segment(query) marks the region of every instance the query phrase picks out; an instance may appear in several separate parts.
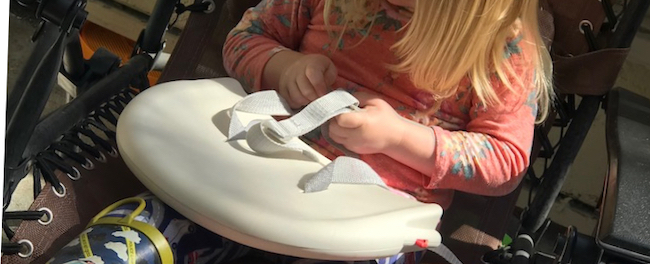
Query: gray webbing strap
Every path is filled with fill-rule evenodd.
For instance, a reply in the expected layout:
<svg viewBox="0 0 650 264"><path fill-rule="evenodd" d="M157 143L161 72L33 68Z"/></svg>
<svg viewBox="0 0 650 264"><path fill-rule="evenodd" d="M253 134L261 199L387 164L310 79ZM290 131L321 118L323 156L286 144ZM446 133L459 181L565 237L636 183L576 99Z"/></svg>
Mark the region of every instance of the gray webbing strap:
<svg viewBox="0 0 650 264"><path fill-rule="evenodd" d="M437 246L433 247L429 247L428 250L437 254L451 264L462 264L462 263L454 253L447 247L443 244L441 243Z"/></svg>
<svg viewBox="0 0 650 264"><path fill-rule="evenodd" d="M307 105L304 109L290 118L278 122L273 119L264 120L266 129L274 135L278 140L287 141L295 137L300 136L318 127L336 115L358 109L358 100L350 94L342 90L337 90L331 92ZM241 132L247 131L241 123L237 115L237 111L278 116L290 116L292 112L285 100L280 97L275 91L262 91L247 96L232 107L231 112L231 119L228 138L229 140L242 139Z"/></svg>
<svg viewBox="0 0 650 264"><path fill-rule="evenodd" d="M279 116L287 116L293 114L285 100L280 97L275 91L265 91L251 94L234 105L231 110L231 117L228 140L246 139L250 148L257 152L265 154L271 154L284 151L292 151L299 152L312 159L317 159L311 152L300 144L291 141L292 138L303 135L320 126L336 115L358 109L358 100L348 93L341 90L336 90L312 102L301 111L290 118L280 121L274 119L256 120L250 122L247 126L243 126L237 115L238 111Z"/></svg>
<svg viewBox="0 0 650 264"><path fill-rule="evenodd" d="M316 100L309 104L302 110L298 113L290 118L279 122L271 121L268 125L269 130L274 133L283 141L302 135L317 128L330 119L342 113L350 112L358 109L358 100L350 94L342 90L335 90Z"/></svg>
<svg viewBox="0 0 650 264"><path fill-rule="evenodd" d="M327 189L330 183L363 184L372 184L387 188L386 184L382 180L370 166L359 159L343 156L337 158L332 162L319 171L305 183L304 189L305 193L316 192Z"/></svg>
<svg viewBox="0 0 650 264"><path fill-rule="evenodd" d="M246 137L246 133L250 128L253 125L260 121L254 121L250 123L245 128L242 124L237 114L238 111L250 113L278 116L290 116L293 112L286 101L279 96L276 91L261 91L259 92L253 93L247 96L235 104L231 109L231 118L229 126L228 141L243 139Z"/></svg>
<svg viewBox="0 0 650 264"><path fill-rule="evenodd" d="M288 116L293 113L285 100L278 95L276 91L264 91L251 94L244 98L233 106L231 110L231 118L228 135L228 140L246 139L250 148L259 153L271 154L283 151L297 151L316 161L318 159L301 144L291 142L292 138L303 135L320 126L332 118L339 114L358 110L358 101L350 94L341 90L336 90L312 102L301 111L290 118L278 122L274 119L254 120L244 126L237 115L237 111L260 114L280 116ZM357 158L343 156L337 158L319 171L305 183L304 191L308 193L326 190L331 183L362 184L372 184L386 188L386 184L369 165ZM436 253L452 264L463 264L443 243L427 249Z"/></svg>
<svg viewBox="0 0 650 264"><path fill-rule="evenodd" d="M341 90L336 90L312 102L301 111L290 118L280 121L273 119L255 120L244 126L237 115L237 111L280 116L291 115L291 110L286 102L274 91L265 91L251 94L234 105L231 110L231 117L228 140L246 139L248 146L258 153L271 154L286 151L298 152L312 159L317 160L310 148L291 140L292 138L303 135L320 126L338 114L358 110L358 100L350 94ZM374 184L386 188L385 184L377 174L363 161L349 157L339 157L315 174L305 185L305 192L315 192L325 190L332 183L365 184Z"/></svg>

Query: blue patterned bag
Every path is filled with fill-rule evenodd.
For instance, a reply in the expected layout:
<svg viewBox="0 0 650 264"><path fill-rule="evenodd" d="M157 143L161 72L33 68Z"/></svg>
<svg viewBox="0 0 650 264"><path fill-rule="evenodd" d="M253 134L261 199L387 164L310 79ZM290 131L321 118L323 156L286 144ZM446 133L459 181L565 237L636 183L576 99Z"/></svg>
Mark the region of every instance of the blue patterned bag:
<svg viewBox="0 0 650 264"><path fill-rule="evenodd" d="M93 218L85 231L58 252L48 263L55 264L84 264L123 263L133 264L137 263L160 264L188 264L221 263L238 258L249 252L250 248L230 241L190 221L149 193L145 193L138 196L119 201L108 207Z"/></svg>

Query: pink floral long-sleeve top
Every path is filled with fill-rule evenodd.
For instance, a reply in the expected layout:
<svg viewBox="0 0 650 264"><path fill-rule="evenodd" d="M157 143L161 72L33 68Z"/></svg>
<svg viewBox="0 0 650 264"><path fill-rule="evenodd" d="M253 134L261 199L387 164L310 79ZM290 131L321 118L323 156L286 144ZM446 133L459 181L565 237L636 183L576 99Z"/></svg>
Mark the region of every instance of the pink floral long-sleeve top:
<svg viewBox="0 0 650 264"><path fill-rule="evenodd" d="M399 62L389 48L398 40L399 34L398 30L408 22L408 18L401 17L390 5L384 5L371 28L346 33L338 44L336 37L332 38L325 25L323 13L324 0L264 0L257 6L248 10L238 25L230 32L224 47L224 63L230 75L239 80L250 92L274 87L261 87L261 80L264 66L275 53L284 49L294 50L307 54L319 53L328 56L337 67L339 75L333 88L342 88L352 93L363 92L378 94L396 109L400 115L432 128L435 135L435 161L430 165L435 168L433 175L425 175L383 154L360 155L361 159L370 165L390 187L409 193L423 202L435 202L447 208L455 190L484 195L504 195L515 189L528 166L533 137L534 122L537 111L532 81L534 68L527 55L533 52L532 45L526 45L521 41L521 34L510 40L504 50L504 56L527 86L516 86L509 90L495 77L493 84L501 102L489 107L480 102L467 79L462 81L455 95L442 101L437 112L428 114L436 102L429 92L416 88L406 74L396 74L385 66ZM305 136L309 144L331 160L343 153L326 142L317 130ZM330 16L331 25L336 25L336 13Z"/></svg>

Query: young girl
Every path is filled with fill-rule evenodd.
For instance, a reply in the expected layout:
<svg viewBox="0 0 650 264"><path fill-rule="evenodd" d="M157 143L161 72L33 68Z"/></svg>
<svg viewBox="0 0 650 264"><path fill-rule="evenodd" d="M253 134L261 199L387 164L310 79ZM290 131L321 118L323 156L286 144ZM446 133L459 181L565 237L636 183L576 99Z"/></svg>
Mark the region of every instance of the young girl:
<svg viewBox="0 0 650 264"><path fill-rule="evenodd" d="M377 172L390 187L408 194L423 202L435 202L446 208L450 203L455 190L484 195L504 195L516 188L529 163L535 120L540 121L545 117L552 92L547 54L537 28L538 0L266 0L245 13L241 21L228 37L224 49L224 61L229 74L239 80L249 92L274 88L295 108L300 108L332 89L343 88L359 98L363 110L338 116L329 126L331 139L357 154ZM314 148L330 158L343 154L326 142L317 131L305 137Z"/></svg>

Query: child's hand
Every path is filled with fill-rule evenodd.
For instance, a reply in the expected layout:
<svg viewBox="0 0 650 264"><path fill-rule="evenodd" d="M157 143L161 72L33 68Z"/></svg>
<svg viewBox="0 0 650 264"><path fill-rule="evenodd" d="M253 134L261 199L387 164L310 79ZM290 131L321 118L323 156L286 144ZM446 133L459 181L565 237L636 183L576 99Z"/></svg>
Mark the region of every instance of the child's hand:
<svg viewBox="0 0 650 264"><path fill-rule="evenodd" d="M399 145L405 132L407 125L406 120L397 114L393 108L388 103L381 99L375 98L367 100L360 98L361 104L364 108L360 111L353 112L342 114L331 120L329 128L329 135L331 139L347 148L349 150L361 154L383 153L389 148Z"/></svg>
<svg viewBox="0 0 650 264"><path fill-rule="evenodd" d="M306 105L319 97L324 95L328 92L328 88L336 82L337 70L335 66L329 58L323 55L317 54L309 54L301 56L282 71L279 81L279 86L278 91L281 96L286 99L292 108L298 108Z"/></svg>

